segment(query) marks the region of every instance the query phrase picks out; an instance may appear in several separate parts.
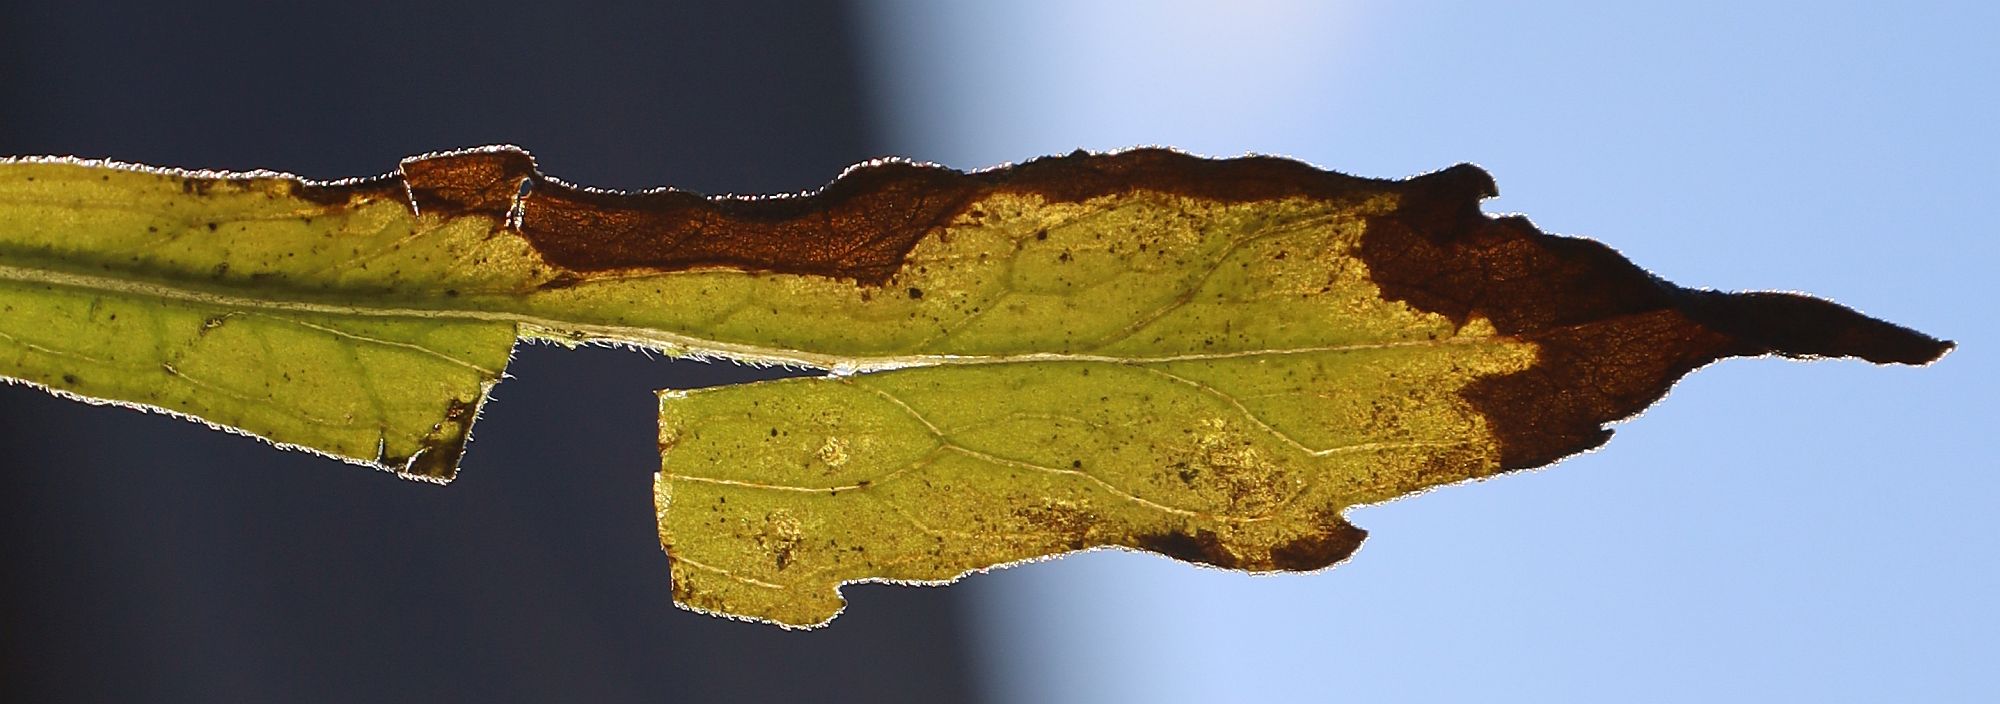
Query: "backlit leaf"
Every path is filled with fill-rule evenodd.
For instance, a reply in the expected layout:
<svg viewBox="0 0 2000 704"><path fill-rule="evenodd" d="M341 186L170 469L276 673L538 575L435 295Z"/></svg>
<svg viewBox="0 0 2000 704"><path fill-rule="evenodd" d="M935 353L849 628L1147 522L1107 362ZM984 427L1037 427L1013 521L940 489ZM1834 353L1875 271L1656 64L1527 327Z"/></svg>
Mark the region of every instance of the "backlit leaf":
<svg viewBox="0 0 2000 704"><path fill-rule="evenodd" d="M396 174L358 182L314 183L283 175L169 172L116 165L28 159L0 163L0 375L82 397L160 409L420 479L449 480L478 409L518 338L629 343L667 352L822 366L835 375L662 394L657 509L678 602L694 608L792 625L821 624L840 610L839 584L867 580L941 582L974 570L1099 546L1125 546L1235 570L1311 570L1346 559L1366 535L1341 517L1346 508L1549 462L1605 442L1605 424L1642 411L1687 372L1723 357L1772 354L1926 364L1951 345L1806 295L1693 291L1657 279L1597 242L1544 235L1523 218L1481 214L1492 181L1470 165L1400 181L1355 178L1272 157L1208 160L1163 150L1071 155L970 174L898 161L861 165L811 196L714 199L677 191L619 194L573 187L541 175L523 151L499 148L412 158Z"/></svg>

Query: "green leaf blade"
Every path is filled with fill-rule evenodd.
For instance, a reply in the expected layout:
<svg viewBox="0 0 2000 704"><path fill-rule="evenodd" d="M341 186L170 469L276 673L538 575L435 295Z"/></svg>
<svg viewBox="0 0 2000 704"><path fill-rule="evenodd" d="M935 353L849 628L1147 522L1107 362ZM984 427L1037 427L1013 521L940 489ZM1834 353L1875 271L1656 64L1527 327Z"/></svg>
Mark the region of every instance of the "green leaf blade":
<svg viewBox="0 0 2000 704"><path fill-rule="evenodd" d="M838 585L867 580L938 582L992 567L1105 545L1149 550L1192 561L1247 570L1318 569L1346 557L1362 534L1340 518L1346 508L1499 471L1498 453L1475 412L1451 396L1477 374L1528 366L1533 351L1495 341L1167 362L1034 362L957 365L671 393L662 396L661 536L675 565L676 594L688 606L800 626L822 624L839 610Z"/></svg>
<svg viewBox="0 0 2000 704"><path fill-rule="evenodd" d="M1355 178L1272 156L1211 160L1159 149L1054 157L976 173L890 160L858 166L816 193L778 198L708 197L672 190L611 194L547 178L523 150L499 147L414 157L385 177L325 184L273 173L215 174L52 159L0 160L0 375L80 397L165 410L423 480L453 477L471 424L517 338L630 344L667 353L820 366L834 376L663 396L656 508L679 602L698 608L805 627L839 611L839 585L860 580L939 582L979 569L1099 546L1122 546L1245 571L1314 569L1346 558L1364 535L1341 517L1346 508L1558 460L1605 443L1608 423L1638 414L1692 369L1732 356L1856 357L1880 363L1928 364L1952 344L1801 294L1694 291L1658 279L1598 242L1543 234L1524 218L1481 213L1493 181L1469 164L1399 181Z"/></svg>
<svg viewBox="0 0 2000 704"><path fill-rule="evenodd" d="M243 433L426 480L449 481L481 401L506 364L514 338L513 326L489 323L439 323L367 317L270 312L32 283L0 280L0 374L87 398L112 400L188 416Z"/></svg>

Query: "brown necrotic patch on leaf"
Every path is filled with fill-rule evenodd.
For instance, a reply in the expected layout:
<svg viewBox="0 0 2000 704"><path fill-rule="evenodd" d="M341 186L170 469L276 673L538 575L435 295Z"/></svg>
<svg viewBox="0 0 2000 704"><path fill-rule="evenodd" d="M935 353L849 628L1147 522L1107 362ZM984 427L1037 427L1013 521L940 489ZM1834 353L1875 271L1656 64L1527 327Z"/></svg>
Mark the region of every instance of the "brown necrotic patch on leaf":
<svg viewBox="0 0 2000 704"><path fill-rule="evenodd" d="M1324 523L1322 532L1305 535L1274 547L1270 550L1269 569L1292 571L1307 571L1325 568L1345 560L1356 552L1367 537L1367 531L1352 525L1334 514L1321 517Z"/></svg>
<svg viewBox="0 0 2000 704"><path fill-rule="evenodd" d="M1731 293L1686 289L1650 274L1600 242L1543 234L1523 217L1490 217L1479 211L1479 202L1498 193L1490 177L1476 167L1463 165L1399 183L1399 208L1369 220L1359 253L1385 297L1464 323L1475 317L1490 321L1499 333L1538 344L1536 365L1524 371L1478 380L1461 394L1485 417L1500 444L1502 469L1537 467L1602 444L1611 434L1604 424L1634 415L1662 397L1675 381L1694 369L1726 357L1772 354L1795 357L1857 357L1878 363L1923 364L1941 357L1953 344L1807 295L1769 292Z"/></svg>
<svg viewBox="0 0 2000 704"><path fill-rule="evenodd" d="M1216 533L1205 528L1201 528L1191 532L1177 530L1136 536L1131 542L1132 546L1187 562L1206 564L1227 569L1241 567L1241 561Z"/></svg>
<svg viewBox="0 0 2000 704"><path fill-rule="evenodd" d="M526 151L500 148L420 157L405 162L401 170L416 212L449 216L470 214L496 217L518 216L518 231L546 261L571 273L556 279L556 286L576 285L597 272L670 271L714 267L847 278L870 284L886 283L915 244L961 212L980 185L960 173L938 167L891 161L859 167L817 192L806 196L761 198L711 197L679 190L621 193L580 188L542 175Z"/></svg>
<svg viewBox="0 0 2000 704"><path fill-rule="evenodd" d="M976 191L953 171L899 162L891 162L857 169L810 196L753 199L711 198L683 191L618 194L586 190L551 181L536 181L522 212L521 232L548 262L578 272L647 270L664 271L712 267L848 278L867 284L886 284L915 244L961 212Z"/></svg>
<svg viewBox="0 0 2000 704"><path fill-rule="evenodd" d="M856 166L818 191L798 196L762 197L710 196L675 189L627 193L577 187L543 175L529 154L509 146L417 157L404 162L398 177L377 182L302 187L314 200L338 203L356 193L374 194L406 184L415 211L443 216L482 215L498 219L519 215L518 231L548 263L573 273L557 279L557 286L576 285L596 272L663 272L709 267L845 278L870 286L889 283L917 242L939 231L985 197L1000 193L1037 195L1049 201L1070 203L1145 190L1227 203L1243 203L1298 196L1338 200L1365 197L1397 183L1328 172L1294 160L1261 156L1209 160L1166 149L1141 149L1109 154L1079 153L970 173L933 165L889 159Z"/></svg>
<svg viewBox="0 0 2000 704"><path fill-rule="evenodd" d="M410 200L419 214L435 214L447 217L465 214L476 214L504 218L513 208L520 195L522 183L540 178L531 155L518 149L500 148L453 153L405 160L401 168L402 178L407 182Z"/></svg>
<svg viewBox="0 0 2000 704"><path fill-rule="evenodd" d="M1269 157L1212 160L1161 149L1044 158L1009 167L969 173L934 165L888 160L856 166L818 191L796 197L710 197L678 190L623 193L580 188L542 175L528 153L509 147L419 157L404 162L401 174L417 212L448 216L474 213L499 219L518 212L518 230L547 262L578 275L557 278L560 286L576 285L595 272L663 272L709 267L845 278L870 286L889 283L917 242L937 232L983 198L996 193L1034 194L1054 202L1075 202L1136 191L1153 191L1234 203L1304 195L1331 198L1359 197L1389 183L1324 171L1293 160ZM326 200L345 197L346 191L328 190L317 195Z"/></svg>
<svg viewBox="0 0 2000 704"><path fill-rule="evenodd" d="M1170 530L1131 536L1120 544L1189 562L1253 572L1318 570L1339 563L1354 554L1367 537L1366 531L1352 525L1332 511L1319 517L1319 530L1277 544L1267 546L1230 540L1210 529Z"/></svg>

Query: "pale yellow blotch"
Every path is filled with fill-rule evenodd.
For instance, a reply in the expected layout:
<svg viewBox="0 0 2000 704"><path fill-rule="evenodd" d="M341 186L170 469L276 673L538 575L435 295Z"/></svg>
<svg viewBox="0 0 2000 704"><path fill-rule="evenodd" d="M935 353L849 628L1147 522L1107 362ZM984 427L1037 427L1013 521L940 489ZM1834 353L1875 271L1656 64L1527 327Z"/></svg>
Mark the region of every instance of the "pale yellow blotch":
<svg viewBox="0 0 2000 704"><path fill-rule="evenodd" d="M768 557L776 569L781 571L789 567L793 559L793 552L806 537L805 524L788 510L783 508L770 511L756 533L756 544Z"/></svg>
<svg viewBox="0 0 2000 704"><path fill-rule="evenodd" d="M817 451L820 461L829 467L836 469L848 463L847 442L841 438L829 436Z"/></svg>

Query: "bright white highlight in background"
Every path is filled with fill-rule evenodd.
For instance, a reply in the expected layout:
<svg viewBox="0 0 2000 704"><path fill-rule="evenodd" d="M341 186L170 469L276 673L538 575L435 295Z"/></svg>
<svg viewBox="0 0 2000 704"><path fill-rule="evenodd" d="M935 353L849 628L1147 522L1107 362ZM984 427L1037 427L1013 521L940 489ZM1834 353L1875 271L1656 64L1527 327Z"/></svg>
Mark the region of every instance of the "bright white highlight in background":
<svg viewBox="0 0 2000 704"><path fill-rule="evenodd" d="M1325 130L1331 112L1315 92L1301 92L1297 86L1332 86L1340 69L1350 12L1334 7L1265 2L1203 3L994 3L971 6L910 2L880 4L874 15L885 41L881 47L883 117L891 144L924 149L926 157L966 169L1088 147L1098 150L1163 143L1200 153L1233 154L1278 142L1300 143Z"/></svg>
<svg viewBox="0 0 2000 704"><path fill-rule="evenodd" d="M2000 650L1994 516L2000 478L1990 460L2000 336L1993 335L1993 165L1998 13L1988 4L1836 7L1682 3L1641 9L1598 3L1508 3L1479 8L1420 2L1358 4L1006 2L980 6L880 0L868 8L885 148L966 169L1073 150L1164 144L1203 154L1280 153L1364 176L1405 176L1472 160L1493 172L1507 197L1487 209L1525 211L1548 231L1592 235L1682 285L1807 290L1960 342L1962 349L1930 369L1739 360L1699 372L1601 452L1535 472L1353 512L1349 519L1374 534L1353 562L1319 576L1250 578L1128 553L1097 553L973 578L958 586L977 597L989 691L1004 701L1888 701L2000 701L1989 657Z"/></svg>

